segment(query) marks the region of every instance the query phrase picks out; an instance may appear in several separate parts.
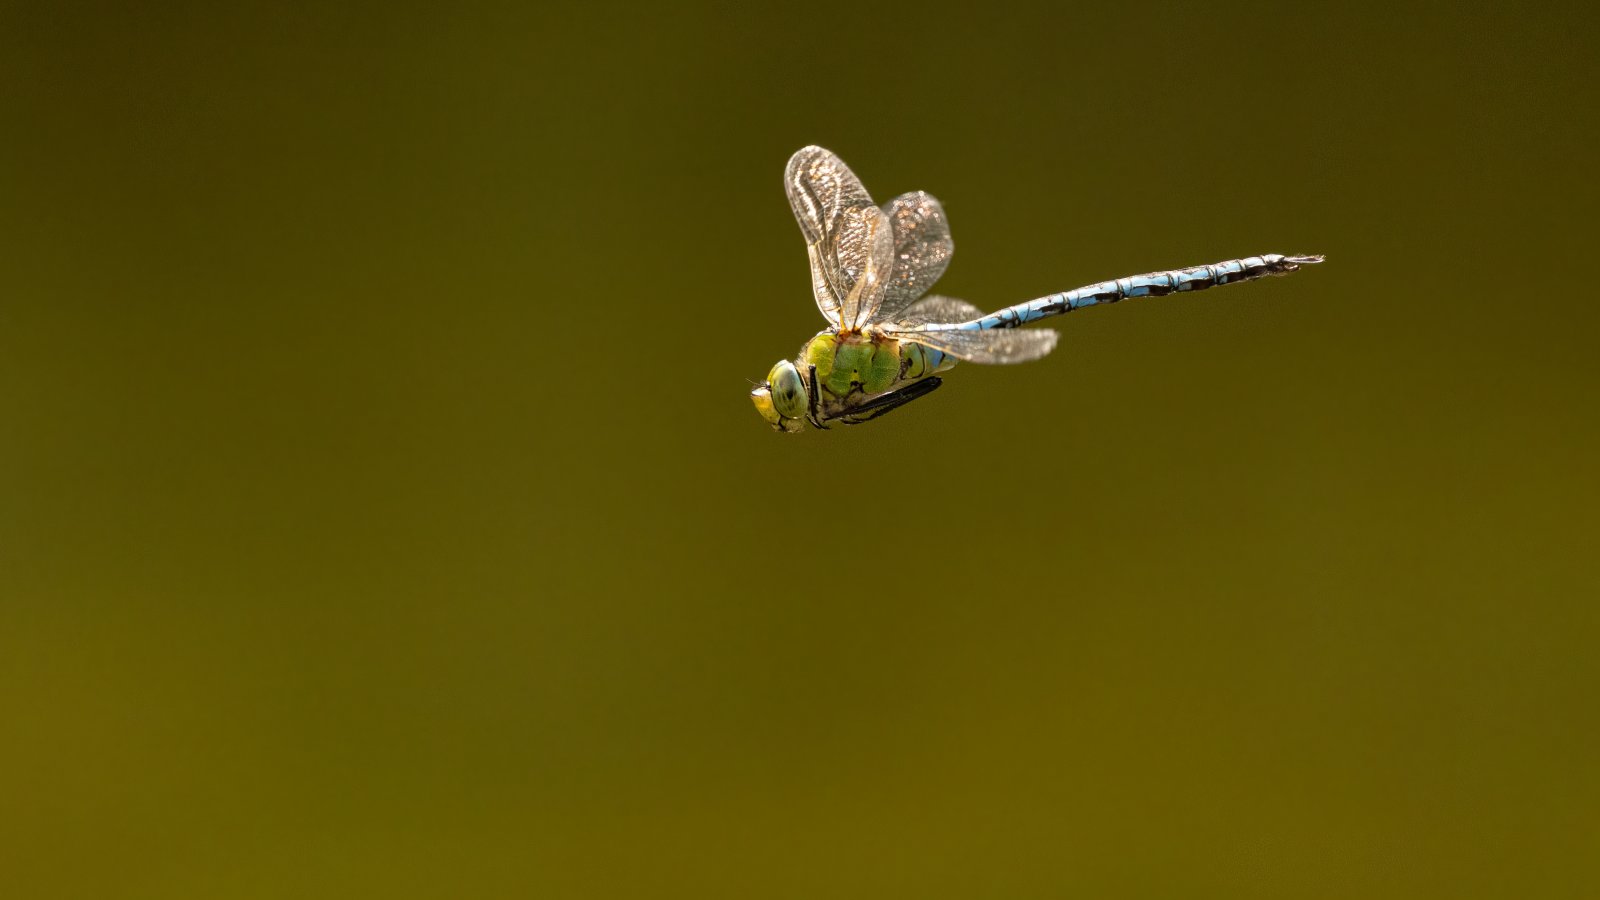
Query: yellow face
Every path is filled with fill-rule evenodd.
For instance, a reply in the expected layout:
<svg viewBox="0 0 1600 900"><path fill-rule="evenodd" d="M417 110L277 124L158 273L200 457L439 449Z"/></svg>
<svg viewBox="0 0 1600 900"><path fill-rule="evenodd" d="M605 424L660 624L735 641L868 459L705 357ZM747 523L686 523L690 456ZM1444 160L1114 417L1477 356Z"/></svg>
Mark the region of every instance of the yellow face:
<svg viewBox="0 0 1600 900"><path fill-rule="evenodd" d="M806 412L808 398L806 386L794 364L788 361L780 361L769 373L768 381L752 391L752 401L765 421L777 431L795 434L803 429L801 418Z"/></svg>

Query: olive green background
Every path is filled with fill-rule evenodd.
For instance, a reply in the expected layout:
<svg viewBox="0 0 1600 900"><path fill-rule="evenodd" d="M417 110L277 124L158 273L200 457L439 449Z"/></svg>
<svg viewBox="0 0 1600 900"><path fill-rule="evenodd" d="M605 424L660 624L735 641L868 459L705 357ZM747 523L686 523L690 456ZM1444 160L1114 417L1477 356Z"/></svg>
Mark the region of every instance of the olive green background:
<svg viewBox="0 0 1600 900"><path fill-rule="evenodd" d="M392 4L217 9L198 4L5 6L0 24L0 888L6 897L1030 898L1035 897L1587 897L1600 892L1600 590L1596 391L1595 14L1549 6L1258 3L1227 7L672 4L653 9ZM959 250L940 289L990 309L1106 278L1265 252L1326 252L1330 262L1293 277L1067 316L1055 355L1026 367L958 367L938 394L864 428L778 437L750 409L748 385L822 326L779 177L788 154L810 142L839 151L879 199L922 188L943 199Z"/></svg>

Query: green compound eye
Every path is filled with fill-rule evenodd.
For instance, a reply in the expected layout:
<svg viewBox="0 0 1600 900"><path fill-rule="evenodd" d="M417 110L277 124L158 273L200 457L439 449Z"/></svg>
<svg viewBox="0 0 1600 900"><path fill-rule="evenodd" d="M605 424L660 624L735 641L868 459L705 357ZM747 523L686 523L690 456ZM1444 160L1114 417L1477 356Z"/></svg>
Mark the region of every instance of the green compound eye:
<svg viewBox="0 0 1600 900"><path fill-rule="evenodd" d="M775 365L769 374L768 379L773 405L778 413L787 418L798 418L805 413L807 406L807 396L805 386L794 364L788 361L781 361Z"/></svg>

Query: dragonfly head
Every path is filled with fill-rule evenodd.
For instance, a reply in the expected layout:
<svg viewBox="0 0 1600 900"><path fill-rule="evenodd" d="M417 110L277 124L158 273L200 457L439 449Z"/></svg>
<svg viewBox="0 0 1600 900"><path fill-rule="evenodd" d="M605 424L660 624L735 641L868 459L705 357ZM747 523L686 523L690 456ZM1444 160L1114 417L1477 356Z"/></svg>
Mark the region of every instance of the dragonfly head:
<svg viewBox="0 0 1600 900"><path fill-rule="evenodd" d="M808 392L802 376L793 362L785 360L776 364L769 373L767 382L756 387L751 393L752 401L763 418L776 431L794 433L803 430L802 418L807 410Z"/></svg>

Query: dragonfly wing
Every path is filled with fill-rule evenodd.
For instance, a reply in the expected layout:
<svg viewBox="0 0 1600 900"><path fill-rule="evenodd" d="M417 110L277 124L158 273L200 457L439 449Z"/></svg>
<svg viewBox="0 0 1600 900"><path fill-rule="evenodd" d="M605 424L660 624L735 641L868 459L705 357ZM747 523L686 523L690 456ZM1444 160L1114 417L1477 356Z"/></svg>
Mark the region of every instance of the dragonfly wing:
<svg viewBox="0 0 1600 900"><path fill-rule="evenodd" d="M889 219L879 208L870 206L848 211L842 217L840 232L831 254L823 253L824 274L828 276L840 304L840 325L848 329L858 328L874 319L881 304L892 265L893 253L893 230ZM833 269L827 268L831 256Z"/></svg>
<svg viewBox="0 0 1600 900"><path fill-rule="evenodd" d="M943 323L958 323L978 318L983 314L981 309L963 300L939 295L931 295L907 307L899 317L897 324L885 328L892 330L908 330L921 325Z"/></svg>
<svg viewBox="0 0 1600 900"><path fill-rule="evenodd" d="M1013 330L911 332L893 335L899 340L922 344L964 361L982 364L1013 364L1031 361L1049 354L1056 345L1059 335L1054 329L1041 328L1021 331Z"/></svg>
<svg viewBox="0 0 1600 900"><path fill-rule="evenodd" d="M893 226L884 211L877 208L861 182L837 156L821 147L809 146L793 154L785 171L785 187L791 206L808 245L811 262L813 289L817 304L830 323L850 330L872 319L881 304L894 256Z"/></svg>
<svg viewBox="0 0 1600 900"><path fill-rule="evenodd" d="M1051 352L1060 335L1052 329L1019 330L1010 328L981 330L945 329L927 330L931 326L971 321L981 316L981 309L959 299L935 295L925 298L907 308L897 324L882 326L883 330L897 340L921 344L961 360L984 364L1014 364L1041 358Z"/></svg>
<svg viewBox="0 0 1600 900"><path fill-rule="evenodd" d="M886 284L882 303L872 321L893 320L934 285L948 266L954 248L948 223L939 201L927 193L918 191L901 195L882 207L893 227L893 265Z"/></svg>

